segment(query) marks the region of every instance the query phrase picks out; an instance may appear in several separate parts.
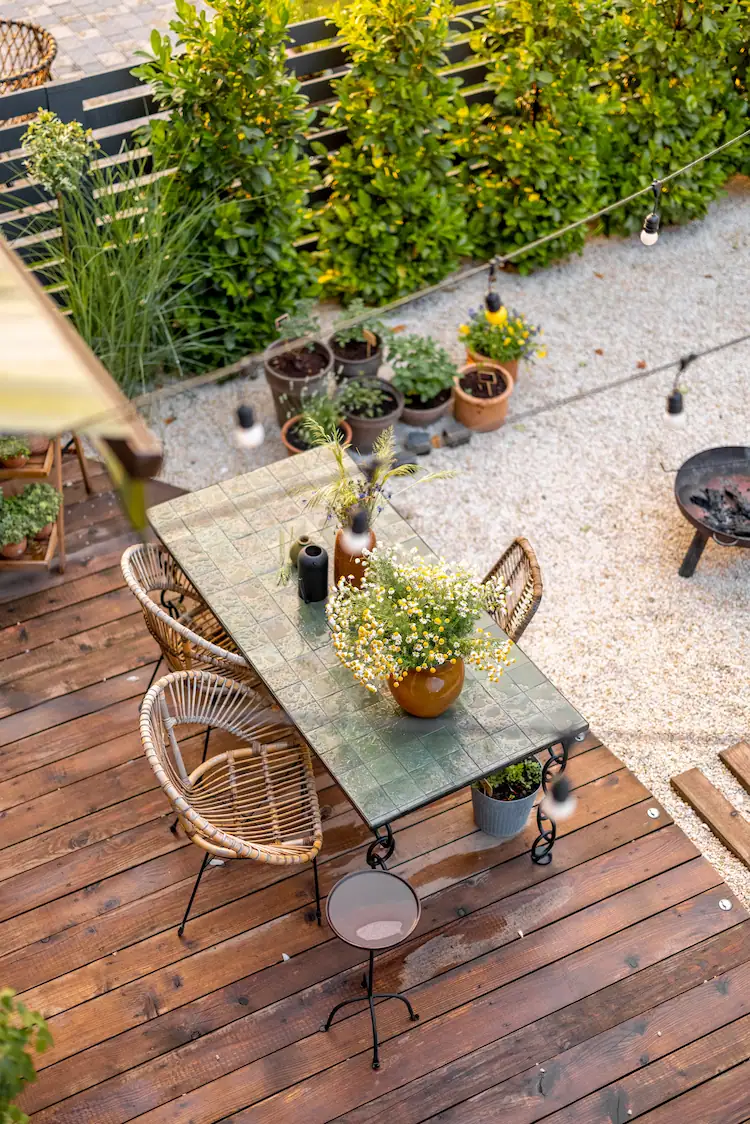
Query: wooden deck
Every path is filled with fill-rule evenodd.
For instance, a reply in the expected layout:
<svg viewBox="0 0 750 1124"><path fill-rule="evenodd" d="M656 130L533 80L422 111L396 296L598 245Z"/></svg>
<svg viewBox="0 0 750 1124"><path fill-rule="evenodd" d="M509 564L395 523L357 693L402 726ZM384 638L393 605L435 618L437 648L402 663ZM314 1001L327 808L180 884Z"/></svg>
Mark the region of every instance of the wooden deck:
<svg viewBox="0 0 750 1124"><path fill-rule="evenodd" d="M382 1069L371 1071L369 1018L362 1012L341 1019L326 1036L318 1028L336 1000L359 992L362 957L313 922L311 873L239 862L207 870L183 941L175 933L200 862L197 848L170 834L168 808L140 751L136 709L158 655L134 601L123 585L117 560L131 536L109 492L87 500L78 483L69 488L67 573L6 578L0 591L0 984L10 984L48 1018L55 1042L22 1102L37 1124L279 1124L411 1124L438 1119L443 1124L546 1121L550 1124L735 1124L750 1119L750 922L731 892L635 777L592 736L570 762L579 801L547 867L532 866L527 853L533 832L502 846L475 832L467 790L400 821L394 869L408 878L423 898L423 916L415 939L377 961L376 984L382 990L406 989L421 1019L411 1025L400 1003L380 1007ZM368 831L322 771L318 781L326 818L321 874L324 893L343 873L363 867ZM200 757L201 736L186 742L187 753Z"/></svg>

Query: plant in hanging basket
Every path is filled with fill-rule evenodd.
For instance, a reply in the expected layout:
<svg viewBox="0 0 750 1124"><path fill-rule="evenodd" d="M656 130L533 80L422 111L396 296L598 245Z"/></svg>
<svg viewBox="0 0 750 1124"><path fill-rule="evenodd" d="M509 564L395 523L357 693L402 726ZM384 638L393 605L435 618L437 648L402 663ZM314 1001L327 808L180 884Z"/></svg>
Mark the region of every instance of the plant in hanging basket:
<svg viewBox="0 0 750 1124"><path fill-rule="evenodd" d="M20 497L21 504L28 520L28 533L38 539L44 539L49 538L54 523L58 515L62 500L60 493L53 487L45 483L33 483L26 488Z"/></svg>
<svg viewBox="0 0 750 1124"><path fill-rule="evenodd" d="M20 468L26 463L31 452L29 444L25 439L12 435L0 437L0 462L6 468Z"/></svg>
<svg viewBox="0 0 750 1124"><path fill-rule="evenodd" d="M374 310L370 310L361 299L357 298L350 303L334 324L334 331L329 340L329 344L334 354L336 374L347 378L357 375L376 375L383 360L383 342L391 339L393 334L377 316Z"/></svg>
<svg viewBox="0 0 750 1124"><path fill-rule="evenodd" d="M392 384L404 394L405 405L401 420L410 425L428 425L450 411L453 388L457 370L447 351L430 338L414 334L395 337L389 346L388 360L394 370Z"/></svg>
<svg viewBox="0 0 750 1124"><path fill-rule="evenodd" d="M13 559L21 557L25 553L27 542L27 536L31 533L28 518L21 501L21 497L12 496L3 500L0 504L0 552L4 558Z"/></svg>
<svg viewBox="0 0 750 1124"><path fill-rule="evenodd" d="M443 562L428 563L414 551L400 558L393 549L378 547L369 555L360 589L342 580L329 601L327 609L335 653L361 683L374 693L385 679L396 700L411 713L425 717L441 713L460 694L465 660L488 672L490 680L497 681L509 662L510 641L476 624L482 613L500 610L505 606L505 588L501 578L480 584L464 569L448 570Z"/></svg>

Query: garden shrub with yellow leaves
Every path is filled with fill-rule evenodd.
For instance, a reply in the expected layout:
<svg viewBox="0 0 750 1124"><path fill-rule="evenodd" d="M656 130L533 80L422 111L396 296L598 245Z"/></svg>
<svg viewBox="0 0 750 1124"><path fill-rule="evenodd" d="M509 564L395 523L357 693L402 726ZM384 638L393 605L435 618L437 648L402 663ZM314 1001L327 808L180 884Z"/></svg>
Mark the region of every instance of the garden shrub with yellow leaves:
<svg viewBox="0 0 750 1124"><path fill-rule="evenodd" d="M468 251L465 232L464 192L456 177L449 177L456 153L455 122L463 104L456 79L445 79L439 71L448 64L445 51L455 7L448 0L359 0L350 8L337 7L334 16L351 58L352 70L335 83L337 101L326 124L330 128L345 128L346 140L329 162L331 194L318 215L321 284L347 302L358 295L368 303L384 302L440 280L458 265L461 254ZM313 144L313 150L325 156L324 146Z"/></svg>

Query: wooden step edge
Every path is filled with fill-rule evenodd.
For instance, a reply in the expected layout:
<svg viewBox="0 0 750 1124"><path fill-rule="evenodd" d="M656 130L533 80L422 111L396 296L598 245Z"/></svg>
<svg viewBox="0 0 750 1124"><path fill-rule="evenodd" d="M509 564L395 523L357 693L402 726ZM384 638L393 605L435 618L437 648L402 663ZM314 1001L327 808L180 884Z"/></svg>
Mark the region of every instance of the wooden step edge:
<svg viewBox="0 0 750 1124"><path fill-rule="evenodd" d="M698 768L692 768L672 778L670 783L678 794L695 812L703 822L707 824L713 833L733 854L750 869L750 823L708 779Z"/></svg>

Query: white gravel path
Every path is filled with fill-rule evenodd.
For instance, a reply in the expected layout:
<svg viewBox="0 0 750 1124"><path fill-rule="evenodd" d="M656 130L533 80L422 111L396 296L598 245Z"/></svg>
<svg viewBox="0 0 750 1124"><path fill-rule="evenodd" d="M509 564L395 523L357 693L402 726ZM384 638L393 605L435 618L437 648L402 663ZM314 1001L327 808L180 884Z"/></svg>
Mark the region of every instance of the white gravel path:
<svg viewBox="0 0 750 1124"><path fill-rule="evenodd" d="M750 629L750 551L708 545L693 579L681 579L676 571L693 534L673 500L673 470L694 453L713 446L750 444L750 341L695 364L686 374L687 427L675 432L662 423L671 374L657 375L514 424L513 415L636 371L638 362L655 365L750 331L750 186L737 180L705 221L663 233L656 247L645 249L637 239L591 241L584 255L530 277L502 277L502 298L542 324L549 357L521 373L504 430L474 437L469 447L432 454L429 467L450 466L458 471L457 479L425 486L399 498L399 507L436 549L482 573L515 535L524 533L538 550L545 586L543 602L521 644L589 719L592 729L638 775L746 903L750 904L750 871L732 857L669 788L670 776L696 765L750 818L750 799L719 762L718 750L750 736ZM251 401L269 421L271 435L252 463L266 463L283 455L263 378L180 395L161 404L150 419L166 443L165 479L192 489L247 469L248 460L233 451L230 440L231 416L238 401ZM481 277L408 307L393 321L434 336L461 358L455 332L468 307L482 301Z"/></svg>

